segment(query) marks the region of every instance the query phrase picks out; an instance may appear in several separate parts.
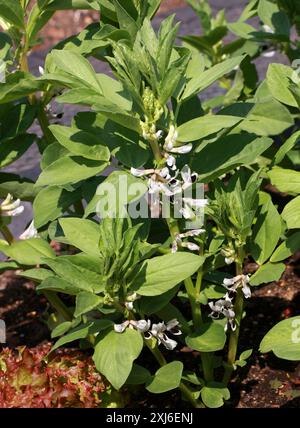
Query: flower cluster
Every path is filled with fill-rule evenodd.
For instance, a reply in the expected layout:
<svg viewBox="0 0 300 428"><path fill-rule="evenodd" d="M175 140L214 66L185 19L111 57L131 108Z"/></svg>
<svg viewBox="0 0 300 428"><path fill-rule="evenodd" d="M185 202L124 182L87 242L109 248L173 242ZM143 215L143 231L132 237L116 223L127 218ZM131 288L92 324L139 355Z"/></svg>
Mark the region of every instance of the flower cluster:
<svg viewBox="0 0 300 428"><path fill-rule="evenodd" d="M225 248L221 250L222 257L223 256L224 256L226 265L229 265L235 262L236 260L236 254L234 250L235 249L229 248Z"/></svg>
<svg viewBox="0 0 300 428"><path fill-rule="evenodd" d="M246 299L251 297L251 290L249 286L250 279L248 275L239 275L232 278L226 278L223 280L223 284L225 288L231 292L236 292L238 288L242 288L243 293Z"/></svg>
<svg viewBox="0 0 300 428"><path fill-rule="evenodd" d="M225 331L227 331L229 325L233 332L236 328L235 317L234 305L233 300L238 288L241 288L245 298L251 298L251 290L249 284L250 279L248 275L239 275L232 278L224 278L223 285L228 291L223 298L215 302L209 302L209 306L212 311L209 316L214 319L219 319L220 315L224 315L227 320L225 327Z"/></svg>
<svg viewBox="0 0 300 428"><path fill-rule="evenodd" d="M227 322L225 326L225 331L227 331L229 326L233 332L236 328L234 306L232 301L233 299L234 298L230 297L229 293L226 293L224 297L224 298L217 300L214 304L213 302L209 302L209 306L212 311L209 315L211 318L215 319L219 319L220 315L224 315L227 320Z"/></svg>
<svg viewBox="0 0 300 428"><path fill-rule="evenodd" d="M168 333L176 336L183 334L179 328L179 323L175 318L166 323L162 322L156 324L154 323L151 325L151 320L127 320L120 324L114 324L114 330L118 333L123 333L126 328L134 329L141 333L145 335L145 339L150 339L153 337L157 339L158 345L162 344L169 350L173 350L177 346L177 342L169 337Z"/></svg>
<svg viewBox="0 0 300 428"><path fill-rule="evenodd" d="M176 234L175 238L172 245L172 253L176 253L178 251L178 247L180 246L188 249L191 251L199 251L200 249L199 245L189 241L183 242L185 241L182 241L183 238L194 237L198 236L203 233L205 233L205 229L195 229L184 233L180 233Z"/></svg>
<svg viewBox="0 0 300 428"><path fill-rule="evenodd" d="M133 310L133 306L135 301L141 298L141 296L136 293L134 293L132 294L127 296L125 303L125 306L128 311L132 311Z"/></svg>
<svg viewBox="0 0 300 428"><path fill-rule="evenodd" d="M6 198L0 205L0 214L1 216L14 217L19 215L24 211L24 207L21 203L20 199L15 200L14 202L12 194L8 194Z"/></svg>
<svg viewBox="0 0 300 428"><path fill-rule="evenodd" d="M137 177L148 177L148 192L151 197L151 207L158 207L162 203L160 199L161 195L169 198L170 202L178 212L187 220L192 220L196 219L198 210L205 207L208 203L208 199L195 199L192 197L186 197L184 194L187 189L191 189L191 186L198 180L198 174L191 171L190 167L186 164L181 170L176 167L176 158L170 153L183 154L188 154L192 149L192 144L180 146L176 146L178 133L174 125L171 125L168 133L161 148L162 154L165 160L165 166L157 169L141 169L131 168L131 174ZM197 236L205 231L201 229L195 229L186 233L178 234L175 239L172 246L172 251L176 252L179 245L187 248L192 251L196 251L200 248L196 244L189 242L183 242L182 239L188 237ZM143 131L143 137L150 142L154 139L158 142L162 135L162 131L156 132L156 128L153 124L154 127L151 133Z"/></svg>

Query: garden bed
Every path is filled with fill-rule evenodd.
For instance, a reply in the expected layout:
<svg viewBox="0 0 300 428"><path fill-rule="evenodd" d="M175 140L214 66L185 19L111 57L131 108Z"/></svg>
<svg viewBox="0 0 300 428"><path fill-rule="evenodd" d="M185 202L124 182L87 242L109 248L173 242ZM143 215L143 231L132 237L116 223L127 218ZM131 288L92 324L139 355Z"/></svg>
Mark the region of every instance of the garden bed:
<svg viewBox="0 0 300 428"><path fill-rule="evenodd" d="M265 285L254 291L253 296L247 306L247 316L243 324L241 339L241 351L254 345L254 352L245 368L240 371L238 376L232 383L232 398L227 407L256 408L300 407L300 398L296 398L300 391L300 364L277 359L273 354L263 355L257 351L260 342L266 333L278 322L288 317L297 315L300 304L300 279L299 274L300 252L287 263L286 271L280 281ZM50 342L50 332L43 318L48 308L47 300L42 296L35 293L34 284L17 276L14 272L7 272L0 276L0 317L7 322L7 347L14 348L21 346L27 346L34 352L39 350L41 345ZM137 387L131 389L132 397L127 406L131 408L153 408L157 407L174 408L176 402L176 408L185 408L186 404L181 402L179 393L167 393L159 395L146 394L141 401ZM189 349L184 347L177 351L179 360L189 359L191 355ZM145 365L152 365L152 360L147 362L147 355L144 355ZM249 271L253 270L253 265L248 264ZM197 353L193 353L195 358L199 358Z"/></svg>

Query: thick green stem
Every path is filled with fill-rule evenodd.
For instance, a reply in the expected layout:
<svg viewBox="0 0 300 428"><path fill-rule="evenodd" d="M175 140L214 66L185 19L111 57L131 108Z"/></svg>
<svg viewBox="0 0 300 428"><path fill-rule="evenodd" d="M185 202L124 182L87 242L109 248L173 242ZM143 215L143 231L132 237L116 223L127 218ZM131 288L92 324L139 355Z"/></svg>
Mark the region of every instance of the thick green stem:
<svg viewBox="0 0 300 428"><path fill-rule="evenodd" d="M196 400L193 394L186 385L182 382L181 381L179 388L181 391L184 397L196 408L203 408L205 407L200 401Z"/></svg>
<svg viewBox="0 0 300 428"><path fill-rule="evenodd" d="M236 360L241 322L243 313L244 303L244 295L242 289L238 288L234 306L235 318L236 323L236 327L235 331L231 331L230 335L228 352L227 363L224 376L223 381L227 386L231 378L234 368L234 364ZM239 259L236 265L236 275L243 275L243 266L244 254L242 249L239 254Z"/></svg>
<svg viewBox="0 0 300 428"><path fill-rule="evenodd" d="M9 226L3 225L0 228L1 233L5 239L9 244L12 244L15 240L13 235L8 227Z"/></svg>
<svg viewBox="0 0 300 428"><path fill-rule="evenodd" d="M193 282L191 278L187 278L184 282L191 306L194 330L197 331L202 324L201 307L199 302L197 302L197 288L195 288ZM190 390L181 381L180 389L188 401L192 403L194 407L204 407L203 404L198 402L194 397ZM201 357L202 359L202 364L205 377L207 381L213 380L213 372L211 368L210 362L208 360L208 355L205 355ZM177 234L181 233L180 232L178 221L172 218L168 218L167 222L172 239L175 239ZM150 142L153 153L155 159L157 163L160 163L163 158L157 141ZM161 352L157 349L154 354L154 352L151 346L147 345L153 354L159 362L160 356L159 358L156 351ZM201 288L202 276L199 279L199 294Z"/></svg>
<svg viewBox="0 0 300 428"><path fill-rule="evenodd" d="M150 140L150 145L155 159L157 163L160 163L163 158L162 156L158 142L156 140L152 140L151 142Z"/></svg>
<svg viewBox="0 0 300 428"><path fill-rule="evenodd" d="M191 306L192 315L193 319L193 323L195 328L195 330L197 325L201 325L201 310L200 305L196 300L196 291L193 282L191 278L187 278L184 282ZM171 218L172 219L167 219L167 223L169 228L172 239L174 239L179 232L180 232L179 228L178 223L176 220Z"/></svg>
<svg viewBox="0 0 300 428"><path fill-rule="evenodd" d="M191 278L187 278L184 282L187 294L188 294L189 300L190 301L193 320L194 329L196 330L200 326L202 322L201 318L201 314L200 305L196 300L195 288L193 282Z"/></svg>
<svg viewBox="0 0 300 428"><path fill-rule="evenodd" d="M199 301L202 285L203 277L203 273L202 269L198 272L197 276L195 289L196 309L196 319L194 323L195 328L196 332L199 331L203 323L201 309L201 305ZM211 353L201 352L201 361L204 378L206 382L214 381L214 373L213 368L211 362L212 362Z"/></svg>
<svg viewBox="0 0 300 428"><path fill-rule="evenodd" d="M201 269L197 275L196 285L195 288L191 278L187 278L184 282L185 286L189 299L191 307L193 322L194 331L197 332L201 327L203 323L202 321L201 306L199 299L200 294L202 285L203 273ZM204 377L207 382L212 381L214 377L213 373L213 369L211 365L211 357L210 353L201 353L201 360ZM167 221L172 238L174 239L176 235L179 231L178 222L173 219L168 219Z"/></svg>
<svg viewBox="0 0 300 428"><path fill-rule="evenodd" d="M71 321L73 317L72 312L68 309L57 295L56 293L48 291L44 291L43 293L53 308L67 321Z"/></svg>

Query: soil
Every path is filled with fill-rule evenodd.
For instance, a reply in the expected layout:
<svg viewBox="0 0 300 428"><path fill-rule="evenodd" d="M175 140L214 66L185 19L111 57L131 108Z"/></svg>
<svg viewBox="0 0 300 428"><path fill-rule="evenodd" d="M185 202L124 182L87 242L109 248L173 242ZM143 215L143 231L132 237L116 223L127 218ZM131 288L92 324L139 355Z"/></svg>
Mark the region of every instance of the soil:
<svg viewBox="0 0 300 428"><path fill-rule="evenodd" d="M281 280L256 288L246 308L247 316L243 322L240 344L240 352L253 347L254 351L245 368L239 369L238 374L231 384L232 398L225 406L243 408L256 408L300 407L300 364L296 362L291 362L278 359L272 354L261 355L258 351L259 343L268 330L279 321L292 316L299 315L300 305L300 252L287 262L286 270ZM50 334L45 321L49 307L45 298L36 294L33 283L17 276L15 272L9 271L0 275L0 318L6 322L7 330L7 347L25 346L34 347L50 340ZM186 404L182 402L178 393L168 393L157 396L143 393L143 401L141 401L139 392L135 387L133 393L133 401L127 406L136 407L185 408ZM177 349L177 358L188 362L198 357L197 353L190 352L188 348ZM254 264L249 263L246 269L250 272L256 269ZM148 357L146 353L144 359L147 366ZM153 369L148 360L149 368Z"/></svg>

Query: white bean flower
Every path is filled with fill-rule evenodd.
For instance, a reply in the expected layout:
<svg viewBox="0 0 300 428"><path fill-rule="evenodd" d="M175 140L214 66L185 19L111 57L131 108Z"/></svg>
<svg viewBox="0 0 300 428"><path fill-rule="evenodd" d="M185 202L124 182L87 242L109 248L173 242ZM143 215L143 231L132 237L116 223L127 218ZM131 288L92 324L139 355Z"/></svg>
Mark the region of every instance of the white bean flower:
<svg viewBox="0 0 300 428"><path fill-rule="evenodd" d="M198 174L194 172L192 174L190 167L187 165L186 165L182 168L181 172L181 176L183 181L182 188L184 190L185 190L191 186L192 186L192 184L196 182L198 178Z"/></svg>
<svg viewBox="0 0 300 428"><path fill-rule="evenodd" d="M176 235L174 240L172 244L172 253L176 253L178 251L178 247L180 246L188 249L191 251L199 251L200 249L199 245L196 244L188 241L183 243L182 239L186 238L199 236L201 234L205 232L205 229L195 229L184 233L178 234Z"/></svg>
<svg viewBox="0 0 300 428"><path fill-rule="evenodd" d="M176 164L176 158L174 156L167 154L166 157L166 162L168 167L172 169L171 170L175 171L177 169Z"/></svg>
<svg viewBox="0 0 300 428"><path fill-rule="evenodd" d="M223 299L220 299L213 303L214 302L209 302L209 306L212 311L209 315L212 319L219 319L220 315L224 315L227 320L227 322L224 328L226 332L228 330L228 326L230 327L232 331L235 331L236 327L235 318L234 306L230 297L228 293L227 292Z"/></svg>
<svg viewBox="0 0 300 428"><path fill-rule="evenodd" d="M37 238L39 237L38 232L35 227L34 225L34 221L32 221L29 226L19 237L20 240L25 240L33 238Z"/></svg>
<svg viewBox="0 0 300 428"><path fill-rule="evenodd" d="M243 293L246 299L251 297L251 290L249 286L250 279L248 275L239 275L232 278L224 278L223 283L224 287L228 290L232 292L236 292L238 288L242 288Z"/></svg>
<svg viewBox="0 0 300 428"><path fill-rule="evenodd" d="M194 219L198 210L207 206L209 201L206 199L198 199L186 198L182 198L183 205L179 210L179 211L185 219L189 220Z"/></svg>
<svg viewBox="0 0 300 428"><path fill-rule="evenodd" d="M178 133L174 125L171 125L167 136L165 140L164 147L165 150L168 151L172 151L174 147L174 143L175 144L178 137Z"/></svg>
<svg viewBox="0 0 300 428"><path fill-rule="evenodd" d="M179 328L179 323L176 319L172 319L174 320L170 320L166 325L163 321L157 324L153 324L151 329L148 333L146 339L148 339L152 337L156 338L158 342L158 345L163 344L167 350L174 350L177 345L176 341L168 337L167 333L169 333L176 336L177 335L181 335L182 333L180 329Z"/></svg>
<svg viewBox="0 0 300 428"><path fill-rule="evenodd" d="M263 24L265 25L262 25L263 30L268 33L274 33L274 31L269 25Z"/></svg>
<svg viewBox="0 0 300 428"><path fill-rule="evenodd" d="M5 200L1 203L0 208L0 215L3 216L14 217L19 215L24 212L24 207L21 203L20 198L15 201L13 200L13 196L10 194L8 194Z"/></svg>
<svg viewBox="0 0 300 428"><path fill-rule="evenodd" d="M236 255L234 250L230 248L223 248L221 251L221 253L224 257L225 262L228 266L229 265L235 262L236 258Z"/></svg>
<svg viewBox="0 0 300 428"><path fill-rule="evenodd" d="M133 168L132 166L131 170L131 174L136 177L143 177L154 173L156 171L153 169L141 169Z"/></svg>
<svg viewBox="0 0 300 428"><path fill-rule="evenodd" d="M266 51L262 53L262 56L266 58L271 58L275 56L276 55L276 51L274 50L268 50L270 51Z"/></svg>
<svg viewBox="0 0 300 428"><path fill-rule="evenodd" d="M163 147L165 151L172 153L183 154L189 154L192 149L192 144L190 143L186 145L179 146L175 146L178 137L178 133L174 125L171 125Z"/></svg>
<svg viewBox="0 0 300 428"><path fill-rule="evenodd" d="M124 323L114 325L114 330L118 333L122 333L128 328L134 329L141 333L145 333L150 329L151 325L151 324L150 320L137 320L139 321L133 320L127 320L123 322Z"/></svg>
<svg viewBox="0 0 300 428"><path fill-rule="evenodd" d="M190 153L193 147L191 143L189 144L176 147L173 147L173 148L169 150L169 152L177 154L186 154Z"/></svg>
<svg viewBox="0 0 300 428"><path fill-rule="evenodd" d="M141 298L141 296L136 293L132 293L134 294L129 295L126 297L125 306L129 311L131 311L133 310L133 306L135 301Z"/></svg>

